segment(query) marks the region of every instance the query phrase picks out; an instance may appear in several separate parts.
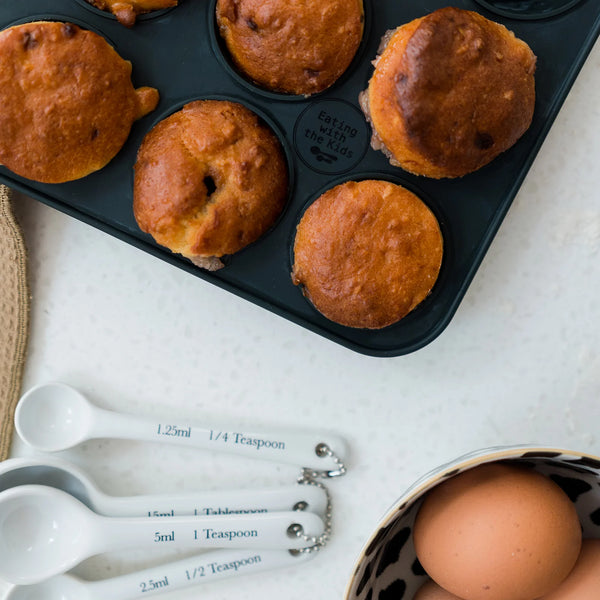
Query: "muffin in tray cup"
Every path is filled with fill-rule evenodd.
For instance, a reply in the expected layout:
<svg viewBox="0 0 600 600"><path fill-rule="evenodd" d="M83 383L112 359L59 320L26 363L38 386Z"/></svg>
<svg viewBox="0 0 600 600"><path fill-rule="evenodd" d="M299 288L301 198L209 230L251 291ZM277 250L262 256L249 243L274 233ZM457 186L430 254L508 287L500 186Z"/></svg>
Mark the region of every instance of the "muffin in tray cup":
<svg viewBox="0 0 600 600"><path fill-rule="evenodd" d="M359 96L360 104L373 130L372 147L383 152L394 166L398 166L413 174L437 179L461 177L478 170L515 145L531 125L535 107L535 74L537 58L529 46L503 25L490 20L477 12L446 6L403 25L385 35L374 63L375 68L366 91Z"/></svg>
<svg viewBox="0 0 600 600"><path fill-rule="evenodd" d="M0 31L0 162L14 173L30 180L45 183L63 183L82 178L103 168L118 154L128 138L133 124L156 108L159 100L159 91L151 87L134 87L132 80L132 63L122 57L104 37L94 31L68 21L36 20L17 24Z"/></svg>
<svg viewBox="0 0 600 600"><path fill-rule="evenodd" d="M147 17L160 16L166 11L171 9L177 6L179 0L78 0L78 2L85 6L109 16L114 16L118 22L127 27L132 27L140 17Z"/></svg>
<svg viewBox="0 0 600 600"><path fill-rule="evenodd" d="M264 90L278 94L285 94L302 98L317 94L331 87L349 68L361 44L365 27L365 8L362 0L240 0L215 0L215 15L220 45L236 71L246 80Z"/></svg>
<svg viewBox="0 0 600 600"><path fill-rule="evenodd" d="M193 100L160 121L146 135L139 149L134 169L133 209L135 218L141 230L151 235L157 243L187 258L201 268L214 271L224 267L222 258L236 253L260 238L275 225L283 210L289 195L290 183L289 166L285 150L276 131L258 113L238 102L215 98Z"/></svg>
<svg viewBox="0 0 600 600"><path fill-rule="evenodd" d="M348 180L326 190L306 209L297 226L293 248L292 281L319 312L332 321L348 327L368 329L380 329L398 322L423 302L430 294L438 279L442 263L444 242L438 218L424 200L400 184L387 180L360 177L356 180Z"/></svg>

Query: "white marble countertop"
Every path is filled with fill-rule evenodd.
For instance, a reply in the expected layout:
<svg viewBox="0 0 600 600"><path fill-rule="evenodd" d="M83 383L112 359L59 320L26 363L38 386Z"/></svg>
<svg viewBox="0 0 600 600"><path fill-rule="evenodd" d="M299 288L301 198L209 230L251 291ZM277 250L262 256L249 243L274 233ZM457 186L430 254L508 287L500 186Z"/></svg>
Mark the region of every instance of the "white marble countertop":
<svg viewBox="0 0 600 600"><path fill-rule="evenodd" d="M206 584L202 587L163 595L174 600L198 598L252 600L268 598L340 599L358 553L380 517L409 484L426 471L465 452L493 445L531 442L600 454L597 430L600 419L600 136L600 47L595 46L454 319L440 337L414 354L390 359L371 358L354 353L28 198L17 203L31 257L32 327L24 387L59 379L80 388L101 406L146 415L177 416L205 424L223 423L247 427L329 428L346 437L352 449L347 476L331 483L335 513L332 542L313 561L289 569ZM297 474L295 468L156 444L92 441L62 455L87 468L104 490L113 494L267 486L291 483ZM75 571L88 579L110 577L164 559L137 553L117 553L88 560ZM32 453L16 439L13 455Z"/></svg>

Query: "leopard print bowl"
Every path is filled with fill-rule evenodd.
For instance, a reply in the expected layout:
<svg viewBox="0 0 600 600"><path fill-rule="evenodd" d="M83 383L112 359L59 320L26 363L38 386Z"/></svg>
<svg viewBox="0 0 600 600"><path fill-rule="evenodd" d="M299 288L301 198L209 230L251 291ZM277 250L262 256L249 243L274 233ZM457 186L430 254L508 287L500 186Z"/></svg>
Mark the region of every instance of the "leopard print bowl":
<svg viewBox="0 0 600 600"><path fill-rule="evenodd" d="M584 537L600 537L600 457L573 451L535 446L511 446L488 448L465 455L428 473L409 488L384 517L362 550L344 596L345 600L413 600L415 593L428 578L416 557L412 536L414 521L424 495L439 483L451 477L481 464L498 461L526 466L551 478L563 489L574 503L582 525Z"/></svg>

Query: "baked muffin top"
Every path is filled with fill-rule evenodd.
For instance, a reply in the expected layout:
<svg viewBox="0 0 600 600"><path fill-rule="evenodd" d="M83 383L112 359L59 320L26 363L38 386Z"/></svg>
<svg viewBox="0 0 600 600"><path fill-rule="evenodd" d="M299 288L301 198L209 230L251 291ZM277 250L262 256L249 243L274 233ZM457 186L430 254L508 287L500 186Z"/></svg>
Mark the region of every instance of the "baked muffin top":
<svg viewBox="0 0 600 600"><path fill-rule="evenodd" d="M222 266L218 261L202 260L234 253L258 238L274 223L284 206L288 190L287 166L281 145L270 128L251 111L239 103L217 100L193 101L159 123L147 134L140 148L135 166L134 191L134 214L140 228L153 236L158 243L189 258L202 267L213 269Z"/></svg>
<svg viewBox="0 0 600 600"><path fill-rule="evenodd" d="M361 41L364 25L363 0L217 0L216 15L219 28L233 62L241 73L254 82L272 91L300 95L311 95L330 87L347 69L356 53Z"/></svg>
<svg viewBox="0 0 600 600"><path fill-rule="evenodd" d="M366 180L341 184L324 193L307 209L298 226L294 246L293 283L303 287L304 294L323 315L334 322L351 327L377 329L393 324L413 310L430 292L438 276L443 256L443 239L437 219L431 211L415 194L400 186L387 181Z"/></svg>
<svg viewBox="0 0 600 600"><path fill-rule="evenodd" d="M0 162L18 175L44 183L57 183L77 179L103 167L118 153L127 138L134 121L154 109L158 101L158 92L152 88L134 89L131 80L131 63L125 60L99 35L69 23L55 22L34 22L12 27L0 33Z"/></svg>
<svg viewBox="0 0 600 600"><path fill-rule="evenodd" d="M411 172L432 177L457 177L478 169L514 144L530 125L535 105L535 88L534 77L536 58L529 46L502 25L489 20L474 12L447 6L396 30L378 59L368 92L368 107L373 125L382 142L400 165Z"/></svg>

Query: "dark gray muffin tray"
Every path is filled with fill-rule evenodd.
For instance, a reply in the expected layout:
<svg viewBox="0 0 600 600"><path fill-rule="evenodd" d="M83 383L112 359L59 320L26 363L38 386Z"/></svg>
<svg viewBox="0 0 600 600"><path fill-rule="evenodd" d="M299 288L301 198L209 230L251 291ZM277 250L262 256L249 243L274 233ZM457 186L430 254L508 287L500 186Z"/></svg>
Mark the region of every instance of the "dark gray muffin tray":
<svg viewBox="0 0 600 600"><path fill-rule="evenodd" d="M132 61L134 85L156 86L162 96L157 110L135 124L123 149L107 167L85 178L65 184L51 185L24 180L0 166L0 181L197 276L238 295L357 352L374 356L397 356L417 350L433 340L448 325L578 73L600 31L600 2L596 0L431 0L365 0L365 36L357 56L346 74L330 89L309 99L266 92L245 81L232 67L221 45L214 18L215 0L180 0L179 6L140 17L132 29L125 28L111 15L93 8L83 0L24 0L0 3L0 28L31 20L66 20L101 33L125 59ZM358 95L367 85L381 37L388 30L447 5L479 11L483 16L504 24L529 44L538 58L536 78L536 108L532 126L513 148L479 171L457 180L431 180L414 176L390 165L384 155L369 148L370 131L358 106ZM141 140L154 124L189 101L203 98L222 98L241 102L264 118L279 135L287 155L292 181L287 207L275 226L257 242L225 260L226 267L212 274L161 247L138 229L132 210L133 167ZM304 209L325 190L346 180L382 177L402 184L419 195L438 216L445 241L445 254L440 276L430 296L402 321L383 329L370 331L339 326L320 315L291 281L292 247L296 225Z"/></svg>

